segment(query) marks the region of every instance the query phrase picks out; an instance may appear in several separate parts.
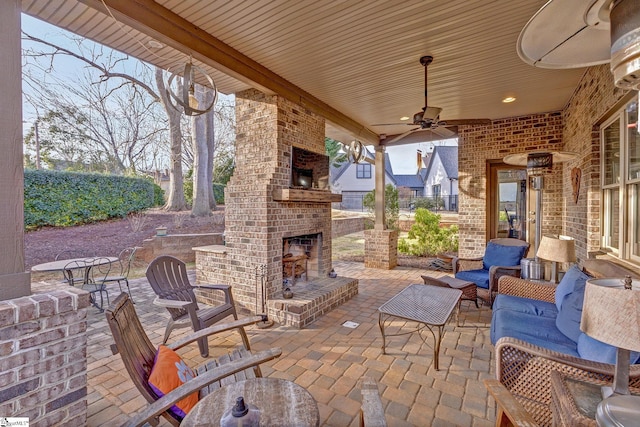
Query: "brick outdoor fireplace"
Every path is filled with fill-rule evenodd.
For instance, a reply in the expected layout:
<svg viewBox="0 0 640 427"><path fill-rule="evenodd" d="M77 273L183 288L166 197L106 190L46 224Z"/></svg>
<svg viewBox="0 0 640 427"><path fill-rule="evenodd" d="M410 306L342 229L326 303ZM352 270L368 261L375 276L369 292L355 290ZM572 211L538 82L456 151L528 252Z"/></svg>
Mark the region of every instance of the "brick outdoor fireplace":
<svg viewBox="0 0 640 427"><path fill-rule="evenodd" d="M357 294L357 280L340 277L334 279L326 277L331 270L331 202L340 201L341 196L331 193L328 187L329 159L324 154L324 119L280 97L267 95L254 89L236 94L236 167L225 193L225 245L195 248L197 279L199 283L224 283L232 285L235 302L251 312L261 312L261 283L266 283L268 314L274 321L301 328ZM286 264L283 259L291 256L298 256L306 271L295 280L292 299L284 299L282 291L283 275ZM210 296L200 295L205 302Z"/></svg>

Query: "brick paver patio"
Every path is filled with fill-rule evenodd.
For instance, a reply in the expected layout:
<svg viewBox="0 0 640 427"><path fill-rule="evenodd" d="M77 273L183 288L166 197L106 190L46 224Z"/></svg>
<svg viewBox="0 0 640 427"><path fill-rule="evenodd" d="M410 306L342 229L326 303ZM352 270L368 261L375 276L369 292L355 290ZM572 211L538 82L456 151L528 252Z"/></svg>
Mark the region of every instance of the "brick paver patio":
<svg viewBox="0 0 640 427"><path fill-rule="evenodd" d="M407 285L422 282L420 274L439 276L443 273L403 267L389 271L364 268L362 263L334 262L337 275L359 278L359 295L302 330L276 326L262 330L252 327L247 329L253 348L259 350L277 346L282 348L282 357L261 366L265 376L291 380L308 389L318 403L322 426L357 426L359 421L360 395L358 379L366 375L374 378L378 383L387 421L390 426L492 426L495 419L495 408L482 383L482 379L493 376L492 348L489 339L490 310L485 306L478 309L471 302L463 301L460 318L461 326L456 328L454 319L447 325L440 356L440 371L434 371L432 364L432 349L415 334L388 338L387 355L382 355L377 308ZM119 425L146 404L128 377L119 355L112 355L110 349L112 341L104 315L90 307L88 318L88 426ZM169 313L151 304L154 294L144 278L130 281L137 311L152 342L160 344ZM221 337L210 340L211 354L215 356L227 351L240 341L236 333L229 333ZM203 361L195 344L180 353L193 366ZM347 320L360 323L354 330L341 325ZM188 333L189 329L174 331L171 340ZM111 286L111 297L115 297L119 291ZM393 326L404 324L398 321ZM161 425L169 425L163 420Z"/></svg>

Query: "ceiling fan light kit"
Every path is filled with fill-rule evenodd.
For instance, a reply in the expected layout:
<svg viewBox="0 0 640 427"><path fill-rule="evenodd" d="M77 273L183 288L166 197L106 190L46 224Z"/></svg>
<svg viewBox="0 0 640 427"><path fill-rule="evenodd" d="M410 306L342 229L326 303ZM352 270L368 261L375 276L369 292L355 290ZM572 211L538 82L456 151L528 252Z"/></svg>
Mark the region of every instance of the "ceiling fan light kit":
<svg viewBox="0 0 640 427"><path fill-rule="evenodd" d="M408 125L417 127L399 135L397 135L385 141L384 145L388 145L398 143L414 143L416 138L405 138L414 132L427 131L432 132L424 140L442 140L456 137L458 133L446 128L462 125L488 125L492 122L488 119L460 119L445 121L439 119L442 108L428 105L428 67L433 61L433 57L429 55L420 57L420 64L424 67L425 83L424 95L425 97L424 106L421 111L413 114L411 123L393 123L371 124L375 126ZM408 116L403 116L400 120L408 119Z"/></svg>

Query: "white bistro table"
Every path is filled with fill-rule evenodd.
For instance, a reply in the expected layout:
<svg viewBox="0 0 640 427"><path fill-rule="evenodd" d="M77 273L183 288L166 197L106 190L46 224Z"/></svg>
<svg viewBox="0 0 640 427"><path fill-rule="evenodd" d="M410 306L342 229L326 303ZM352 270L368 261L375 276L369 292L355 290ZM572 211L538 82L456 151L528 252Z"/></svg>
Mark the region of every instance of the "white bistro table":
<svg viewBox="0 0 640 427"><path fill-rule="evenodd" d="M439 351L445 324L447 323L453 311L457 306L462 294L462 290L421 284L411 284L388 301L379 308L379 325L382 335L382 350L385 355L386 336L395 336L415 332L420 333L426 327L434 338L433 355L434 368L439 371ZM392 318L397 318L420 323L417 329L402 333L385 335L385 323Z"/></svg>

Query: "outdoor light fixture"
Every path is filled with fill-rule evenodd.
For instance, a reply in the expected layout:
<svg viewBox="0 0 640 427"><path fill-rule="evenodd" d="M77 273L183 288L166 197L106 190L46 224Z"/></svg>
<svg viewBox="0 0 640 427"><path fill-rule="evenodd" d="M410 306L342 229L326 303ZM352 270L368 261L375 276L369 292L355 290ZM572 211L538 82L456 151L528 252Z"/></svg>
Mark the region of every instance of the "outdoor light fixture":
<svg viewBox="0 0 640 427"><path fill-rule="evenodd" d="M504 103L510 103L515 101L516 99L515 97L509 96L510 97L506 97L501 101Z"/></svg>
<svg viewBox="0 0 640 427"><path fill-rule="evenodd" d="M209 112L213 107L217 99L217 88L212 78L201 68L193 65L191 59L185 65L181 74L177 72L172 72L167 82L167 87L166 92L172 107L188 116L197 116ZM209 104L201 109L195 95L195 78L196 72L202 75L206 79L208 86L213 92L213 98ZM178 85L178 90L174 92L171 88L175 78L182 76L182 85Z"/></svg>

